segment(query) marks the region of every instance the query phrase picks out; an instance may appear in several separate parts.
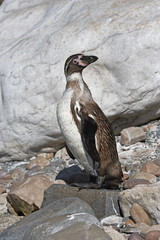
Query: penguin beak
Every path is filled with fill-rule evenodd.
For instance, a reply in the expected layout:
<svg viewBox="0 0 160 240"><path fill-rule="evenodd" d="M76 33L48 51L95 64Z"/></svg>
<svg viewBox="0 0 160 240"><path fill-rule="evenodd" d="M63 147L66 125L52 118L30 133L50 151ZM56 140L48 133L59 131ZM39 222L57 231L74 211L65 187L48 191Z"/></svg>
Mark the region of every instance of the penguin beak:
<svg viewBox="0 0 160 240"><path fill-rule="evenodd" d="M95 56L84 56L84 54L81 58L81 59L83 62L88 64L88 65L94 62L99 58Z"/></svg>

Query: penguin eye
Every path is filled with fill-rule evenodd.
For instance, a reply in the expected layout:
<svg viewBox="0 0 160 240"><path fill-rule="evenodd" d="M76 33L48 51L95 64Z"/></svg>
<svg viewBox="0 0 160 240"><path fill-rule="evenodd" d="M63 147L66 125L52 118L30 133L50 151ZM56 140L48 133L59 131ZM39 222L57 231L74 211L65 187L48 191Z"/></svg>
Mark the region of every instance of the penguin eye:
<svg viewBox="0 0 160 240"><path fill-rule="evenodd" d="M73 62L73 64L78 64L78 63L77 59L74 59Z"/></svg>

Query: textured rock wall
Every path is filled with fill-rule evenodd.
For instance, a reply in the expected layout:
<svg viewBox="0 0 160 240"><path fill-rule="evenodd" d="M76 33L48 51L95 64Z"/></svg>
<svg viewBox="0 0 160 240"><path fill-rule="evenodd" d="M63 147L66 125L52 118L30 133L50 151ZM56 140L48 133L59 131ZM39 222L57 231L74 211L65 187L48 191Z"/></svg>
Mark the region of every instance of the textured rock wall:
<svg viewBox="0 0 160 240"><path fill-rule="evenodd" d="M140 124L159 117L160 113L160 63L159 59L160 51L160 17L159 12L160 2L147 0L123 0L119 1L115 0L108 1L100 0L89 1L75 0L33 0L5 0L0 7L0 21L1 25L0 40L0 149L1 161L14 160L20 160L29 157L39 151L52 151L60 147L63 142L56 120L56 105L64 89L65 81L63 71L64 61L69 55L80 52L87 54L93 54L98 56L99 60L84 71L84 78L91 90L94 98L102 108L111 121L116 132L125 127Z"/></svg>

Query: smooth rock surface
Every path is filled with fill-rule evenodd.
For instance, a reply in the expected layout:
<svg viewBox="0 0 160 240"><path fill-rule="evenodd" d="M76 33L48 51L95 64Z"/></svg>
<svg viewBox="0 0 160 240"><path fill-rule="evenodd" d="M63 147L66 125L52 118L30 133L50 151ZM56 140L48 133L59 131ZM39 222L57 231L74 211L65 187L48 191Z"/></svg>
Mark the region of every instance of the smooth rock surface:
<svg viewBox="0 0 160 240"><path fill-rule="evenodd" d="M134 221L136 223L140 223L142 222L146 224L151 226L152 224L152 223L148 215L144 210L138 203L134 203L131 208L130 211L130 215Z"/></svg>
<svg viewBox="0 0 160 240"><path fill-rule="evenodd" d="M82 189L80 190L76 187L71 187L67 185L62 185L52 184L44 193L44 198L43 202L42 207L44 207L51 203L53 201L65 198L70 196L79 198L86 202L93 210L95 214L95 215L98 219L107 216L120 214L119 213L118 197L119 191L117 190L95 189Z"/></svg>
<svg viewBox="0 0 160 240"><path fill-rule="evenodd" d="M125 240L125 237L120 233L114 229L113 229L110 227L105 226L103 227L105 232L112 238L110 239L117 240Z"/></svg>
<svg viewBox="0 0 160 240"><path fill-rule="evenodd" d="M142 0L136 1L123 0L120 2L116 0L106 1L91 1L63 0L34 1L6 0L2 3L0 10L1 31L0 52L0 107L1 111L0 120L0 151L1 161L26 159L40 151L54 151L62 146L63 142L56 118L56 109L57 103L65 87L65 80L63 70L64 63L67 57L78 52L97 55L100 59L85 70L84 77L92 92L95 99L112 122L115 132L119 132L126 127L143 123L160 116L160 63L159 59L160 43L160 36L159 1Z"/></svg>
<svg viewBox="0 0 160 240"><path fill-rule="evenodd" d="M148 214L149 215L152 222L154 224L160 223L160 209L159 205L160 193L160 182L156 182L158 183L155 183L147 185L138 185L131 189L128 189L123 191L119 193L119 199L120 207L124 216L129 216L130 214L130 209L133 203L137 203L143 207L143 208Z"/></svg>
<svg viewBox="0 0 160 240"><path fill-rule="evenodd" d="M76 213L74 214L66 215L55 217L50 218L50 217L46 220L32 227L25 235L23 239L24 240L60 240L64 239L79 240L83 239L92 240L94 239L99 240L112 240L103 230L100 225L98 219L93 216L86 213Z"/></svg>
<svg viewBox="0 0 160 240"><path fill-rule="evenodd" d="M142 128L140 127L132 127L124 129L121 132L121 144L127 146L131 145L138 142L143 141L146 139L146 135Z"/></svg>
<svg viewBox="0 0 160 240"><path fill-rule="evenodd" d="M145 240L159 240L160 236L160 231L152 231L150 232L146 235Z"/></svg>
<svg viewBox="0 0 160 240"><path fill-rule="evenodd" d="M155 183L157 180L156 176L152 174L144 172L138 172L134 174L133 178L136 180L136 179L140 179L148 181L151 183Z"/></svg>
<svg viewBox="0 0 160 240"><path fill-rule="evenodd" d="M80 199L76 198L73 198L69 197L71 198L66 198L53 202L47 206L27 216L26 216L20 221L12 226L11 226L4 231L0 234L0 239L3 240L23 240L24 235L32 228L36 225L39 225L45 221L47 221L47 219L65 215L85 213L94 216L93 210L90 207L90 206Z"/></svg>
<svg viewBox="0 0 160 240"><path fill-rule="evenodd" d="M38 210L41 207L44 195L44 192L52 183L48 178L42 175L37 175L29 177L28 177L22 180L20 180L16 182L12 185L11 189L7 196L7 200L11 205L14 209L18 215L25 215L29 214L34 211Z"/></svg>
<svg viewBox="0 0 160 240"><path fill-rule="evenodd" d="M137 233L133 233L129 236L128 240L144 240L144 238L143 238Z"/></svg>

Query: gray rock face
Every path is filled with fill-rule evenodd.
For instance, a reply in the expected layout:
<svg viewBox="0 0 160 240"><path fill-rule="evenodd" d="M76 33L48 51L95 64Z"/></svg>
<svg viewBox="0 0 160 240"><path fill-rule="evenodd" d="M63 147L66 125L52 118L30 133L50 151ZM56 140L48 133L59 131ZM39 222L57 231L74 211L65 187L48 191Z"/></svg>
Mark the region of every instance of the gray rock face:
<svg viewBox="0 0 160 240"><path fill-rule="evenodd" d="M76 213L78 214L65 215L57 217L50 218L45 221L41 222L40 226L39 224L38 224L29 230L25 235L23 239L24 240L59 240L68 239L77 240L86 239L90 240L94 239L101 240L112 240L102 229L98 220L94 216L84 213Z"/></svg>
<svg viewBox="0 0 160 240"><path fill-rule="evenodd" d="M63 71L64 61L70 55L79 52L97 55L100 59L84 71L84 78L91 90L95 99L112 122L116 133L125 127L140 124L160 116L160 63L159 59L160 43L159 1L140 0L136 1L122 0L119 4L116 0L106 1L83 1L70 0L26 1L17 0L13 1L5 0L2 4L0 10L1 31L0 44L0 107L1 111L0 118L0 151L1 161L14 160L20 160L33 155L39 151L53 151L61 146L63 142L56 118L56 109L57 103L65 87L65 81Z"/></svg>
<svg viewBox="0 0 160 240"><path fill-rule="evenodd" d="M3 240L22 240L25 234L26 234L26 236L28 231L35 226L48 221L47 219L51 219L57 217L65 215L78 214L84 213L94 217L94 220L98 222L94 216L94 214L91 208L83 201L77 198L66 198L58 201L53 202L44 208L33 213L25 217L20 221L12 226L8 228L0 234L0 239Z"/></svg>
<svg viewBox="0 0 160 240"><path fill-rule="evenodd" d="M42 205L42 207L44 207L51 203L52 201L56 201L70 196L75 197L77 197L84 201L92 208L94 212L96 217L99 219L105 216L109 216L115 214L119 214L118 196L119 192L118 190L95 189L84 189L80 190L76 187L71 187L67 185L58 185L52 184L44 193L44 199Z"/></svg>

